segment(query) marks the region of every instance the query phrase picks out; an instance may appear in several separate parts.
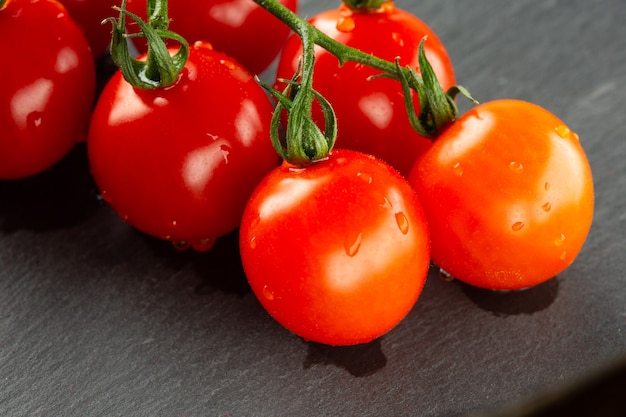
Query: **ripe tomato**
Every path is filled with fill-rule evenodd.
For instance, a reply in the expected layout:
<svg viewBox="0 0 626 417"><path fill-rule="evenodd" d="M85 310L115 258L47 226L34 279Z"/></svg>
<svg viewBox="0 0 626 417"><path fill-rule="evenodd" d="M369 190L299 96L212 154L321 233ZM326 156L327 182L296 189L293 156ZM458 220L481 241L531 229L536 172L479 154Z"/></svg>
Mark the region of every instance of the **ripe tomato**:
<svg viewBox="0 0 626 417"><path fill-rule="evenodd" d="M279 163L269 139L269 130L273 109L264 91L255 81L252 75L230 58L211 49L208 44L198 42L190 48L189 58L177 82L171 86L149 90L134 88L124 80L120 72L116 73L105 87L96 105L88 139L88 154L94 178L103 196L124 220L146 233L185 246L190 245L199 250L209 249L215 239L237 228L248 197L261 178Z"/></svg>
<svg viewBox="0 0 626 417"><path fill-rule="evenodd" d="M370 156L352 151L334 150L328 158L304 168L296 168L286 163L272 171L256 188L245 210L240 230L240 251L245 272L253 291L269 314L288 329L307 340L333 345L348 345L368 342L387 332L405 317L416 301L423 287L429 266L429 245L428 230L419 201L407 181L388 165Z"/></svg>
<svg viewBox="0 0 626 417"><path fill-rule="evenodd" d="M543 282L558 274L571 264L581 249L591 226L594 206L592 174L585 154L576 134L554 115L537 105L517 100L497 100L474 107L443 132L430 149L418 160L409 177L423 204L431 231L433 262L455 278L478 287L506 290L526 288Z"/></svg>
<svg viewBox="0 0 626 417"><path fill-rule="evenodd" d="M250 0L177 0L168 2L168 13L171 20L169 29L180 34L190 42L198 40L209 41L216 50L223 52L235 59L254 74L259 74L265 70L278 54L290 32L288 27L272 15ZM126 9L144 18L146 17L146 0L128 0ZM279 0L277 1L296 13L298 5L298 0ZM134 43L140 52L146 52L146 43L140 39Z"/></svg>
<svg viewBox="0 0 626 417"><path fill-rule="evenodd" d="M27 177L44 171L62 159L77 142L86 138L96 84L94 62L87 42L79 27L69 16L65 8L55 0L9 0L0 4L0 49L5 57L0 69L0 168L0 179L13 179Z"/></svg>
<svg viewBox="0 0 626 417"><path fill-rule="evenodd" d="M113 6L118 6L122 0L60 0L68 10L71 16L79 25L83 30L92 50L94 57L97 58L105 54L108 50L111 40L111 31L109 25L103 25L102 21L107 18L119 14L113 10Z"/></svg>
<svg viewBox="0 0 626 417"><path fill-rule="evenodd" d="M349 62L340 67L337 58L325 50L317 47L313 85L332 105L336 113L338 130L337 147L352 149L377 156L393 166L406 176L417 157L430 146L431 141L417 134L408 121L400 83L386 78L368 79L380 72L367 66ZM343 4L337 9L323 12L308 20L311 24L334 40L386 60L393 61L400 56L400 65L418 68L418 52L420 40L426 35L425 52L444 90L455 84L453 67L444 46L435 33L422 21L413 15L398 8L390 1L374 12L355 11ZM277 70L278 79L291 79L296 71L302 54L301 40L295 34L287 42L279 59ZM323 114L317 105L314 109L314 118L320 127L324 127ZM277 81L276 88L282 91L285 85ZM420 109L416 99L416 108Z"/></svg>

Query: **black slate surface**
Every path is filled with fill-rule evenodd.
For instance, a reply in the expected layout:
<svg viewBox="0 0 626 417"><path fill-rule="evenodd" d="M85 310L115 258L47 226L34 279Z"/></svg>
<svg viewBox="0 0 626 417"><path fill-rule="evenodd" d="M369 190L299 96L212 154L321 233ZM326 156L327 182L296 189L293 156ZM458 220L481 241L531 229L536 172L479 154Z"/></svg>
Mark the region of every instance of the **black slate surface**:
<svg viewBox="0 0 626 417"><path fill-rule="evenodd" d="M57 417L129 416L174 417L217 416L461 416L517 407L543 395L564 390L611 366L626 354L626 210L626 133L624 110L626 103L626 6L622 0L418 1L396 1L397 5L417 14L439 34L452 56L458 78L481 101L509 97L534 101L555 113L579 134L593 169L596 192L595 220L587 242L577 261L557 278L527 292L498 295L441 280L433 269L421 298L406 320L383 338L363 346L334 348L303 342L270 319L250 292L237 259L235 234L222 238L210 254L172 251L169 245L144 236L125 225L97 197L81 146L47 174L21 181L0 181L0 416ZM303 17L337 5L337 1L301 1ZM613 381L611 394L626 392ZM600 399L589 395L600 416Z"/></svg>

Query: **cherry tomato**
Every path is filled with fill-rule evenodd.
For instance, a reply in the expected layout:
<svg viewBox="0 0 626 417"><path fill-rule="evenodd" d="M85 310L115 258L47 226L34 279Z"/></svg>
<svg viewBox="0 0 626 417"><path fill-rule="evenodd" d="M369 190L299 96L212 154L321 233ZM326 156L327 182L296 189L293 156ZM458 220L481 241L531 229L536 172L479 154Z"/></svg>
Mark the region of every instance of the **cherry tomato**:
<svg viewBox="0 0 626 417"><path fill-rule="evenodd" d="M348 150L334 150L328 159L304 168L297 168L285 163L271 172L256 188L245 210L240 230L240 250L244 269L252 289L268 313L288 329L307 340L332 345L348 345L368 342L387 332L405 317L416 301L423 287L429 266L429 242L427 225L419 201L407 181L388 165L368 155Z"/></svg>
<svg viewBox="0 0 626 417"><path fill-rule="evenodd" d="M234 58L255 75L265 71L278 54L290 32L288 27L251 0L177 0L168 2L168 12L171 19L169 29L178 33L190 42L198 40L209 41L216 50L223 52ZM144 18L146 14L146 0L128 0L127 5L128 10ZM298 0L279 0L277 1L296 13L298 5ZM146 43L138 40L135 45L141 53L146 51Z"/></svg>
<svg viewBox="0 0 626 417"><path fill-rule="evenodd" d="M113 10L113 6L119 6L122 0L60 0L68 10L71 16L79 25L83 30L92 50L94 57L97 58L103 55L108 51L111 40L111 31L109 25L103 25L102 21L109 17L119 14Z"/></svg>
<svg viewBox="0 0 626 417"><path fill-rule="evenodd" d="M336 113L339 133L337 139L337 147L352 149L377 156L393 166L406 176L418 156L430 146L431 141L417 134L409 124L400 83L388 78L368 78L381 72L360 64L349 62L340 67L338 59L325 50L317 47L313 87L329 100ZM393 62L396 57L400 57L400 64L418 69L418 52L420 40L426 35L425 52L442 86L446 89L455 84L454 71L449 57L440 39L425 23L413 15L394 6L393 2L386 2L378 11L368 12L355 11L343 5L337 9L323 12L308 20L311 24L336 41ZM302 54L301 40L294 35L287 42L279 59L277 70L278 79L291 79L296 71ZM319 126L323 128L323 114L317 105L313 116ZM284 85L277 81L276 88L283 91ZM415 99L417 110L419 105Z"/></svg>
<svg viewBox="0 0 626 417"><path fill-rule="evenodd" d="M31 176L46 170L64 157L77 142L86 138L96 84L94 62L87 42L79 27L69 16L65 8L55 0L8 0L0 3L0 49L5 57L0 68L0 168L0 179L13 179Z"/></svg>
<svg viewBox="0 0 626 417"><path fill-rule="evenodd" d="M261 178L279 163L269 139L269 130L273 109L268 97L250 73L230 58L211 49L208 44L198 42L190 48L189 58L177 82L171 86L149 90L134 88L124 80L120 72L116 73L105 87L96 105L88 139L88 153L93 175L104 199L114 208L121 218L147 234L170 241L181 247L190 245L199 250L208 250L216 238L237 228L248 197Z"/></svg>
<svg viewBox="0 0 626 417"><path fill-rule="evenodd" d="M445 130L428 151L418 160L409 177L423 204L431 231L433 262L458 280L483 288L509 290L530 287L554 277L571 264L581 249L591 227L594 203L592 175L585 153L579 142L578 136L553 114L535 104L514 100L497 100L474 107Z"/></svg>

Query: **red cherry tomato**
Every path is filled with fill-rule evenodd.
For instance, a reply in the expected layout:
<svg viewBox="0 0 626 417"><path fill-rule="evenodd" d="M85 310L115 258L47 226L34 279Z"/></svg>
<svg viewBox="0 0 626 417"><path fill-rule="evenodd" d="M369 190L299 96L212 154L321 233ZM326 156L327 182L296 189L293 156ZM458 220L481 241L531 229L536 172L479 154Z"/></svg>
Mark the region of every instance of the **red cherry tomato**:
<svg viewBox="0 0 626 417"><path fill-rule="evenodd" d="M478 287L505 290L526 288L548 280L561 272L573 262L583 245L592 223L594 201L592 175L586 156L576 134L554 115L537 105L517 100L497 100L474 107L445 130L429 150L417 162L410 175L410 179L422 201L431 229L433 262L455 278Z"/></svg>
<svg viewBox="0 0 626 417"><path fill-rule="evenodd" d="M119 14L113 10L113 6L119 6L122 0L60 0L68 10L71 16L79 25L83 30L90 45L95 58L102 56L108 51L111 40L111 31L109 25L103 25L102 21L112 16L116 16Z"/></svg>
<svg viewBox="0 0 626 417"><path fill-rule="evenodd" d="M209 41L216 50L223 52L237 60L252 73L259 74L265 70L278 54L290 32L289 28L268 12L260 7L251 0L178 0L168 2L168 13L171 20L169 29L180 34L191 43L197 40ZM146 0L128 0L126 9L144 18L146 17ZM277 1L296 13L298 5L298 0L279 0ZM140 52L146 52L146 43L142 40L134 43Z"/></svg>
<svg viewBox="0 0 626 417"><path fill-rule="evenodd" d="M417 157L430 146L431 141L415 133L408 121L400 83L384 78L368 79L381 72L363 65L349 62L340 67L337 58L325 50L317 47L313 87L329 100L336 113L338 130L337 147L352 149L377 156L393 166L406 176ZM453 67L444 46L435 33L422 21L413 15L394 6L393 2L386 2L378 11L366 12L354 11L344 5L337 9L323 12L310 19L311 24L336 41L393 62L399 56L401 66L410 66L417 69L419 43L426 35L425 52L444 90L455 84ZM301 40L295 34L287 42L280 57L277 70L277 78L291 79L296 71L302 54ZM317 105L313 116L319 126L323 128L323 114ZM284 85L277 81L277 90L284 90Z"/></svg>
<svg viewBox="0 0 626 417"><path fill-rule="evenodd" d="M62 159L78 141L84 140L86 136L94 97L96 80L94 64L87 41L79 28L61 4L54 0L7 0L0 8L0 45L4 58L0 70L0 169L0 179L13 179L27 177L44 171Z"/></svg>
<svg viewBox="0 0 626 417"><path fill-rule="evenodd" d="M198 42L190 48L189 58L178 81L172 86L150 90L134 88L124 80L120 72L116 73L105 87L95 109L88 139L88 153L94 177L103 196L123 219L147 234L173 242L180 246L190 245L199 250L209 249L216 238L233 230L238 226L246 201L255 186L265 174L277 165L278 159L269 139L269 129L273 108L264 91L247 71L226 55L213 51L208 44Z"/></svg>
<svg viewBox="0 0 626 417"><path fill-rule="evenodd" d="M271 316L288 329L307 340L333 345L348 345L368 342L387 332L405 317L416 301L423 287L429 266L429 247L428 230L421 207L408 182L389 166L370 156L352 151L334 150L328 159L304 168L296 168L285 163L270 173L256 188L245 210L240 230L240 250L244 269L254 293Z"/></svg>

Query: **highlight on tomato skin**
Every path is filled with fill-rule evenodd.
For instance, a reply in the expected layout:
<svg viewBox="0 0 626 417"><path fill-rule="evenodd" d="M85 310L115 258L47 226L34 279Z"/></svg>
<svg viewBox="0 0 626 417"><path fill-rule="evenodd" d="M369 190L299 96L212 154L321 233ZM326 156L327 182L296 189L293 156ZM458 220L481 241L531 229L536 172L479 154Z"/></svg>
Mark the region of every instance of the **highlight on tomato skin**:
<svg viewBox="0 0 626 417"><path fill-rule="evenodd" d="M479 287L500 290L511 290L528 288L546 281L561 273L573 263L583 246L591 227L594 208L594 194L591 168L577 135L552 113L534 104L517 100L497 100L476 106L463 115L437 138L430 150L417 161L408 178L422 201L431 232L433 262L447 273L460 281Z"/></svg>
<svg viewBox="0 0 626 417"><path fill-rule="evenodd" d="M421 293L430 264L429 234L422 208L408 182L388 165L368 155L350 151L335 149L327 160L317 162L305 168L296 168L286 163L269 173L256 188L245 209L240 229L240 250L243 267L253 292L270 315L282 325L305 340L331 345L351 345L369 342L388 332L408 314Z"/></svg>

